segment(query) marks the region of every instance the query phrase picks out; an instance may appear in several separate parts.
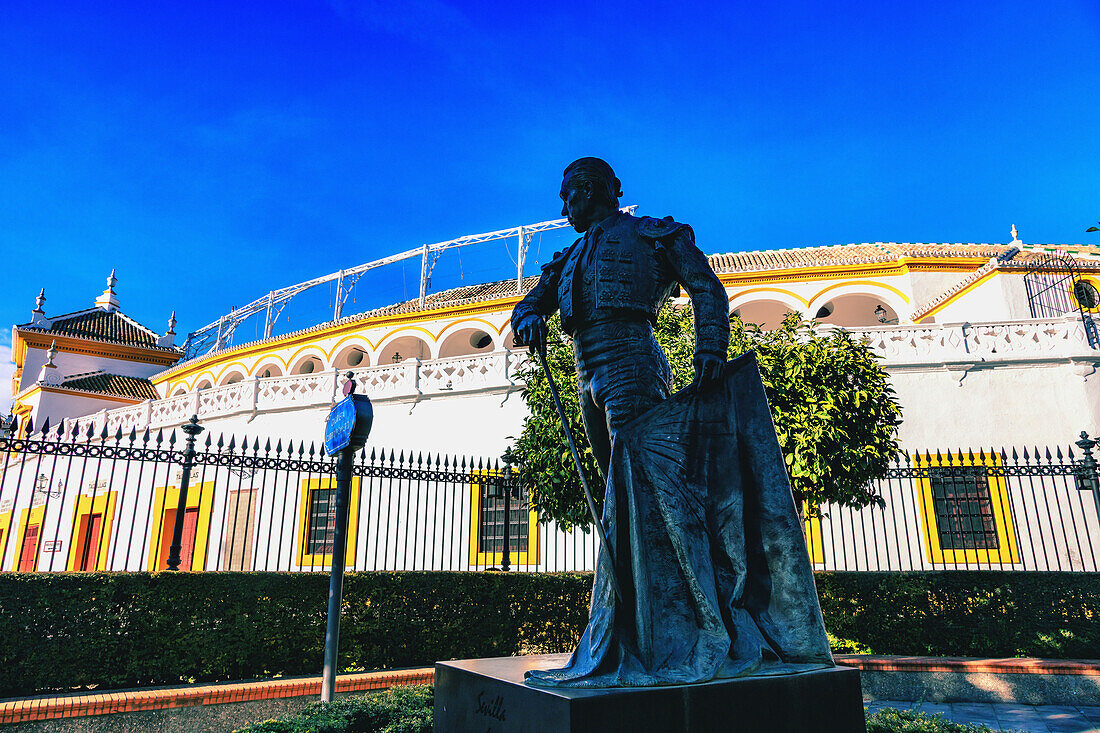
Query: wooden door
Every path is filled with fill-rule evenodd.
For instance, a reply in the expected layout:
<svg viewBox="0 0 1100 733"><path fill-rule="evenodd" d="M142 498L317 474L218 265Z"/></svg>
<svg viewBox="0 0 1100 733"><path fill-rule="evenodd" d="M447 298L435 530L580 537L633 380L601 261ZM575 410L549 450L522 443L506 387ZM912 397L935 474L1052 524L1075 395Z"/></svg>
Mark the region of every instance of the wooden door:
<svg viewBox="0 0 1100 733"><path fill-rule="evenodd" d="M82 516L82 525L78 540L79 544L77 550L78 565L77 569L81 571L95 570L97 561L98 549L101 543L100 533L102 526L102 513Z"/></svg>
<svg viewBox="0 0 1100 733"><path fill-rule="evenodd" d="M40 526L37 523L26 527L22 546L20 554L20 559L18 569L21 572L32 572L35 570L39 530Z"/></svg>

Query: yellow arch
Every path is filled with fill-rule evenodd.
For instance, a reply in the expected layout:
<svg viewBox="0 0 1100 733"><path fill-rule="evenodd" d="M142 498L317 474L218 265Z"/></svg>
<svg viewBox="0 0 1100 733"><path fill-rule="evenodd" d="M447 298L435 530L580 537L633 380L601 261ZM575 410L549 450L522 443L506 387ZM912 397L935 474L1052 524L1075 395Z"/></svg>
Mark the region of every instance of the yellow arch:
<svg viewBox="0 0 1100 733"><path fill-rule="evenodd" d="M290 371L290 365L295 363L299 355L304 352L312 350L314 355L318 356L323 362L327 360L327 356L324 350L319 347L314 343L310 343L300 348L291 355L286 362L287 366L286 372Z"/></svg>
<svg viewBox="0 0 1100 733"><path fill-rule="evenodd" d="M829 291L834 289L859 285L864 285L887 290L897 295L907 306L910 302L908 296L902 291L892 286L880 282L869 280L854 280L835 283L824 288L810 298L809 303L817 301L822 295ZM848 293L853 295L859 293Z"/></svg>
<svg viewBox="0 0 1100 733"><path fill-rule="evenodd" d="M234 366L239 366L243 376L250 376L250 372L243 362L239 361L234 361L224 366L218 374L215 381L215 384L219 383L224 375Z"/></svg>
<svg viewBox="0 0 1100 733"><path fill-rule="evenodd" d="M769 287L758 287L736 292L728 297L728 302L731 303L736 299L748 294L759 293L777 293L789 296L794 299L800 302L805 306L810 305L808 301L792 291L779 288Z"/></svg>
<svg viewBox="0 0 1100 733"><path fill-rule="evenodd" d="M345 336L337 341L328 352L327 356L331 362L340 349L341 345L352 340L358 340L368 346L370 351L374 351L377 347L372 341L361 334L357 332Z"/></svg>
<svg viewBox="0 0 1100 733"><path fill-rule="evenodd" d="M261 367L266 365L270 362L277 362L282 365L282 370L284 374L289 370L289 366L276 352L267 352L256 360L252 373L258 372Z"/></svg>
<svg viewBox="0 0 1100 733"><path fill-rule="evenodd" d="M450 323L443 327L435 337L437 341L446 333L450 330L458 330L464 327L477 323L484 324L489 330L494 332L498 335L501 335L510 322L506 321L503 325L498 328L489 321L479 318L470 318Z"/></svg>

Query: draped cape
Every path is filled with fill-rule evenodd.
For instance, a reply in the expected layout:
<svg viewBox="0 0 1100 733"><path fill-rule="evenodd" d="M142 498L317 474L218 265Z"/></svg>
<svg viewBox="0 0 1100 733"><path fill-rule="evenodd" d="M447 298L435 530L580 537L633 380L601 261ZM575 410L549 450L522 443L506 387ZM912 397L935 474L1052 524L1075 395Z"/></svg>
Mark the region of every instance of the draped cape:
<svg viewBox="0 0 1100 733"><path fill-rule="evenodd" d="M618 432L613 445L602 521L625 597L621 604L616 601L602 552L596 570L588 625L566 668L528 672L528 684L550 687L607 687L682 684L750 674L786 674L833 666L804 537L753 351L725 364L719 384L701 393L689 387L643 413Z"/></svg>

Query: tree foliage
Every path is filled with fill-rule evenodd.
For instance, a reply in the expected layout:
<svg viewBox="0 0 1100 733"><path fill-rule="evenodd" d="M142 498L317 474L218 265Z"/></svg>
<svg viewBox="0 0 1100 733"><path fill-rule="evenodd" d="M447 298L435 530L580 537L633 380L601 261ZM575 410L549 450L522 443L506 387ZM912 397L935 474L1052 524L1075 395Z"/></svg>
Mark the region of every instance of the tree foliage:
<svg viewBox="0 0 1100 733"><path fill-rule="evenodd" d="M856 507L882 502L870 480L882 475L898 448L897 431L901 412L885 373L870 350L844 330L825 330L790 313L778 329L767 331L733 317L728 359L755 350L796 501L813 515L826 501ZM590 520L574 464L541 366L535 362L525 373L523 395L530 412L512 450L521 478L544 519L553 519L565 526L588 527ZM581 423L572 347L556 316L549 321L548 360L596 502L601 502L604 487ZM655 333L672 366L674 392L689 385L693 378L694 328L691 309L667 306L660 312Z"/></svg>

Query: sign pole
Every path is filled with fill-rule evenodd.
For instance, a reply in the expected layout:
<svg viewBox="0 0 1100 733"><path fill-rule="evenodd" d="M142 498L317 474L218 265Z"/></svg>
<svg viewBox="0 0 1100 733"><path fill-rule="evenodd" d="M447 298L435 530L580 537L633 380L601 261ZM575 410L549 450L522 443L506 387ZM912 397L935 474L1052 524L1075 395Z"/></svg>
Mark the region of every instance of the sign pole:
<svg viewBox="0 0 1100 733"><path fill-rule="evenodd" d="M332 562L330 578L321 698L322 702L332 702L335 690L340 620L342 597L351 477L354 447L348 446L339 451L337 463L337 481L334 536L331 556Z"/></svg>
<svg viewBox="0 0 1100 733"><path fill-rule="evenodd" d="M336 457L336 488L330 582L328 602L321 698L322 702L331 702L334 696L338 658L339 631L342 600L348 520L354 453L365 446L373 421L373 410L368 396L355 394L354 373L348 371L343 389L344 398L334 404L326 422L324 448L327 455Z"/></svg>

